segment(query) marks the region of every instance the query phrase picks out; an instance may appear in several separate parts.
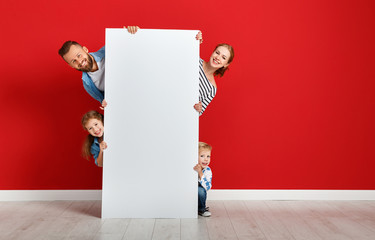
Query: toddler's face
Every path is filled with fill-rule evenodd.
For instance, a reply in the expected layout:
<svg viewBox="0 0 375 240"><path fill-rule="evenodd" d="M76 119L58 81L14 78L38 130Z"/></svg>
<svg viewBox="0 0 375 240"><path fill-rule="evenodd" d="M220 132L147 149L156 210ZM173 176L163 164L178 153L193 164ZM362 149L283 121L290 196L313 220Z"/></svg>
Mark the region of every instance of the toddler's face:
<svg viewBox="0 0 375 240"><path fill-rule="evenodd" d="M102 121L101 121L97 119L90 119L85 126L87 130L89 133L90 134L95 137L102 137L104 133L104 127Z"/></svg>
<svg viewBox="0 0 375 240"><path fill-rule="evenodd" d="M200 164L202 168L206 168L209 164L210 163L211 151L207 150L206 150L202 149L204 150L199 151L199 156L198 163Z"/></svg>

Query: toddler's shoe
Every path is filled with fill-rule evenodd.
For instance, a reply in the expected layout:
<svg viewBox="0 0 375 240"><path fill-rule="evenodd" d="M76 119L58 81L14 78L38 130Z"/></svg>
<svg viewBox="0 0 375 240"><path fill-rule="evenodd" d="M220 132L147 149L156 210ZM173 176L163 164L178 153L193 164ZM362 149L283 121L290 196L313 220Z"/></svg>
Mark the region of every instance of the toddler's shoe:
<svg viewBox="0 0 375 240"><path fill-rule="evenodd" d="M204 211L206 212L198 212L199 215L205 217L210 217L211 215L212 214L208 211Z"/></svg>

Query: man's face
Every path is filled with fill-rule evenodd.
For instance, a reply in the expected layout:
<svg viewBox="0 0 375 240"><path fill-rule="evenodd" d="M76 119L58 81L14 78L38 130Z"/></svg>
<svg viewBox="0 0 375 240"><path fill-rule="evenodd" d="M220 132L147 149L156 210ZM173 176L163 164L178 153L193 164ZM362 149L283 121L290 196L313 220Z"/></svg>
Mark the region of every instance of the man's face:
<svg viewBox="0 0 375 240"><path fill-rule="evenodd" d="M93 61L91 55L88 54L88 50L86 47L82 47L78 45L72 45L69 50L63 57L63 58L71 67L76 69L77 70L85 72L89 72L92 70L93 66Z"/></svg>

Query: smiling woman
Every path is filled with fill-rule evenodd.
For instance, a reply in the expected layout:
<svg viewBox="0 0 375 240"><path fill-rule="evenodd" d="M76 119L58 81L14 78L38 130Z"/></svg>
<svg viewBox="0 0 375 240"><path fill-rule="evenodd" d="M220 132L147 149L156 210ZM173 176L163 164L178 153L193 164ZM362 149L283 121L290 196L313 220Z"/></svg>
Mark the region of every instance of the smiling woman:
<svg viewBox="0 0 375 240"><path fill-rule="evenodd" d="M208 62L201 59L200 61L199 92L199 98L200 102L194 105L194 108L202 115L206 108L216 95L217 87L215 80L215 76L219 76L222 77L230 64L233 60L234 56L234 51L232 46L228 44L223 43L216 46ZM199 36L196 38L199 39Z"/></svg>

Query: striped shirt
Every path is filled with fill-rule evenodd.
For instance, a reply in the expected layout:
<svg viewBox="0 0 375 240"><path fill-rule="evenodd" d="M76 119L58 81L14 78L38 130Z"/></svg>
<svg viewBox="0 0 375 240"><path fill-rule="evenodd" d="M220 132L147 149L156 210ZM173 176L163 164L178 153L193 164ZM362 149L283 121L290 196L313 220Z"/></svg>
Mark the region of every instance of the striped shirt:
<svg viewBox="0 0 375 240"><path fill-rule="evenodd" d="M199 69L200 67L199 74L199 101L202 102L202 110L200 113L201 116L205 110L211 101L212 101L216 94L217 89L216 89L208 79L205 74L203 68L203 61L204 60L200 59L200 64Z"/></svg>
<svg viewBox="0 0 375 240"><path fill-rule="evenodd" d="M203 169L203 174L202 178L198 180L202 187L205 188L206 191L210 190L212 186L212 172L210 168L208 167L207 167Z"/></svg>

